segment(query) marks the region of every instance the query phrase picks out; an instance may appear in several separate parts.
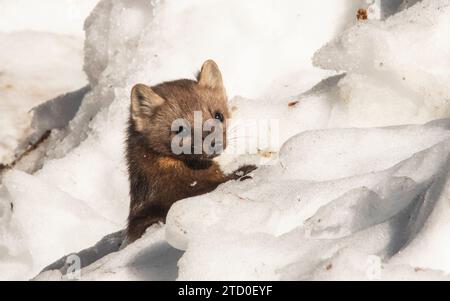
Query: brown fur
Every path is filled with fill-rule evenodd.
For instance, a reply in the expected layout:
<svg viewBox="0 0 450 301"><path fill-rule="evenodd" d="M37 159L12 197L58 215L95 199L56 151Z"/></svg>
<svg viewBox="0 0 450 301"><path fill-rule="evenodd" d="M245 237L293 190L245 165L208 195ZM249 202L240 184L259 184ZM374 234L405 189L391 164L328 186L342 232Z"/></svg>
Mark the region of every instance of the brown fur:
<svg viewBox="0 0 450 301"><path fill-rule="evenodd" d="M193 111L202 111L203 121L214 118L216 112L220 112L226 120L229 116L227 99L220 72L216 64L212 61L205 61L197 81L183 79L160 84L150 88L141 84L136 85L133 89L131 97L131 104L127 143L127 156L130 185L130 211L128 219L127 236L128 242L132 242L140 237L150 225L159 222L165 222L166 216L172 204L178 200L206 193L213 190L220 184L232 179L237 179L254 170L255 166L244 166L229 175L225 175L212 157L205 154L184 154L176 155L172 153L170 143L175 133L171 131L172 121L179 118L184 118L193 126ZM224 138L226 133L226 124L223 128Z"/></svg>

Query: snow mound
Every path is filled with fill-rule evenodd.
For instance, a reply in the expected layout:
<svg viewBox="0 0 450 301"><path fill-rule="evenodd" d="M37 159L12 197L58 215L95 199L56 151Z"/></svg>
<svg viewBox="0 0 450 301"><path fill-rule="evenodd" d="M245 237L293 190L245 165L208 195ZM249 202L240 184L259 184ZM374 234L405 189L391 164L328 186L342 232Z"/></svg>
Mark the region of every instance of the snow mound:
<svg viewBox="0 0 450 301"><path fill-rule="evenodd" d="M450 226L447 217L449 213L449 120L434 121L423 126L398 126L385 128L316 130L322 128L383 126L406 123L420 123L449 116L448 71L448 46L440 37L448 33L449 1L424 1L383 21L369 21L355 24L315 54L315 65L347 73L326 80L307 92L283 101L259 104L263 109L254 110L254 105L243 106L242 116L270 115L283 116L280 127L284 144L274 165L261 168L253 174L254 179L241 183L227 183L212 193L176 203L169 212L166 235L172 245L186 251L179 263L179 280L250 279L254 280L287 279L406 279L443 278L450 270L446 234ZM372 260L372 267L358 263ZM296 111L303 111L296 116L307 118L295 121ZM350 261L352 269L346 268ZM374 267L379 272L371 273Z"/></svg>
<svg viewBox="0 0 450 301"><path fill-rule="evenodd" d="M5 172L0 193L0 266L9 272L0 276L7 279L31 278L51 262L68 254L91 246L107 234L123 229L128 211L128 183L124 158L124 140L131 87L138 82L153 84L182 77L192 78L205 59L214 59L221 67L235 119L275 119L279 121L280 147L273 150L270 165L260 167L249 181L226 183L210 194L180 201L170 210L166 226L150 228L142 239L83 268L82 279L247 279L443 279L450 270L446 234L449 230L448 215L450 129L448 92L444 84L450 73L445 63L437 64L429 58L445 59L449 48L441 37L448 34L449 1L423 1L411 7L405 3L380 6L380 15L386 16L407 8L383 21L370 20L356 21L356 9L368 7L367 1L289 1L280 6L269 0L161 1L102 0L86 21L85 70L91 87L82 100L75 116L63 129L53 130L45 144L37 149L39 164L34 160L24 160L19 169ZM36 279L66 279L62 270L46 270ZM259 154L232 158L230 165L266 156ZM408 51L415 40L427 45L428 56L422 51ZM35 128L54 127L41 114ZM311 62L314 52L327 43L314 57L315 68ZM95 246L87 254L98 254Z"/></svg>
<svg viewBox="0 0 450 301"><path fill-rule="evenodd" d="M40 269L56 259L59 254L66 254L84 248L86 243L93 244L104 234L115 230L114 224L89 207L84 201L76 199L46 181L19 171L10 171L3 179L2 194L2 244L6 243L6 254L10 261L26 261L21 263L32 270ZM83 225L84 231L80 231L80 225ZM8 279L11 275L1 275ZM38 213L42 218L36 217ZM11 203L3 203L7 200ZM22 248L26 245L27 249Z"/></svg>
<svg viewBox="0 0 450 301"><path fill-rule="evenodd" d="M316 53L314 57L315 65L326 69L346 71L347 75L339 84L340 108L355 126L391 125L405 123L422 123L432 119L448 117L450 113L450 88L448 84L450 77L449 69L450 65L450 41L441 37L448 34L450 26L450 6L447 0L421 1L411 8L389 18L383 22L375 21L363 22L346 30L334 41L329 43ZM341 112L333 112L337 114L331 119L340 119Z"/></svg>
<svg viewBox="0 0 450 301"><path fill-rule="evenodd" d="M177 262L181 256L182 252L171 247L164 239L164 228L159 225L154 225L147 230L146 234L137 242L124 248L119 252L113 253L104 257L80 271L79 280L87 281L91 280L102 281L129 280L127 281L140 280L165 281L171 280L175 280L177 276ZM45 271L33 279L41 281L48 280L73 280L78 278L73 278L76 274L67 273L67 267L61 266L68 261L65 257L55 265L51 266ZM77 254L82 262L89 262L89 256L93 255L96 259L102 254L98 254L99 250L104 252L118 243L115 233L103 239L93 247L83 251Z"/></svg>
<svg viewBox="0 0 450 301"><path fill-rule="evenodd" d="M186 251L179 264L179 279L186 280L250 279L255 280L286 279L311 279L321 269L323 264L347 248L354 249L363 254L380 256L384 260L388 260L417 236L426 221L441 229L440 234L435 233L431 242L440 251L425 250L434 254L426 260L416 260L424 256L406 256L407 248L402 253L405 258L397 262L406 262L413 267L418 267L450 271L448 256L443 254L449 251L450 245L444 242L450 223L446 220L449 213L448 192L450 185L448 169L450 162L450 119L422 126L356 130L360 142L366 137L378 137L367 142L366 147L372 151L363 154L355 145L355 135L349 135L347 129L308 132L294 137L281 149L279 164L255 171L253 180L227 183L212 193L181 201L175 204L169 212L166 231L167 239L172 245ZM413 148L426 131L430 131L421 148ZM400 136L406 132L404 144L397 144L401 139L389 137L394 131ZM344 149L335 146L333 136L339 136ZM334 174L342 170L344 160L349 167L345 174ZM313 170L320 170L322 179L308 173ZM320 145L309 142L323 139L330 143ZM440 139L434 140L432 132L440 133ZM392 157L397 157L398 164L392 164ZM377 165L370 168L375 157ZM430 211L435 216L427 220Z"/></svg>
<svg viewBox="0 0 450 301"><path fill-rule="evenodd" d="M0 96L2 100L0 104L0 163L7 164L14 160L17 148L23 138L31 134L31 122L32 116L30 112L33 107L59 95L80 88L86 84L86 77L81 67L83 54L82 43L82 38L49 33L41 33L30 31L20 31L22 32L4 33L0 32L0 44L9 46L0 48ZM32 55L29 54L32 48Z"/></svg>
<svg viewBox="0 0 450 301"><path fill-rule="evenodd" d="M10 266L9 256L21 253L29 255L17 260L25 268L15 274L2 274L2 278L13 279L30 278L51 262L50 257L56 259L71 252L91 246L93 241L125 226L129 203L127 174L124 159L124 138L129 106L129 91L136 82L153 84L182 77L192 78L205 59L213 58L221 66L230 98L239 93L253 99L267 94L277 98L300 93L331 72L314 68L311 63L313 52L355 20L355 9L366 1L330 0L325 4L291 1L280 7L272 1L249 1L244 4L240 1L157 1L103 0L97 5L85 23L86 38L84 67L91 89L83 98L75 116L64 129L53 129L44 143L14 167L25 172L5 171L2 182L3 195L0 199L2 206L9 208L11 203L23 203L28 196L41 202L30 211L26 206L20 206L0 219L0 227L4 233L11 233L10 228L16 229L15 236L24 238L19 240L0 239L0 244L8 256L0 256L0 266ZM49 229L51 239L58 239L59 248L55 248L50 244L35 245L35 241L47 241L47 233L33 230L34 224L25 219L42 222L42 230L53 227L58 229ZM45 129L56 124L46 120L46 114L40 114L34 125L34 129ZM57 211L69 203L61 216L72 216L66 220L62 218L57 221L50 217L50 207ZM34 183L26 193L15 193L14 187L21 187L26 179ZM52 202L49 196L56 192L61 198L61 202ZM78 228L77 241L73 241L70 229ZM90 221L86 223L80 213L89 212ZM42 112L51 112L52 105L47 103ZM100 224L93 230L89 225ZM67 230L66 236L59 235Z"/></svg>

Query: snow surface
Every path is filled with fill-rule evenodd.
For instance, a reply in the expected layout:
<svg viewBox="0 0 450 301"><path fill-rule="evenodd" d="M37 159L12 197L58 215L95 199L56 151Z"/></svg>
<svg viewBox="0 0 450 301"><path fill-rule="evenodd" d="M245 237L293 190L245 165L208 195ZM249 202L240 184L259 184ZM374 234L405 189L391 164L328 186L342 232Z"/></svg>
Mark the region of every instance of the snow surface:
<svg viewBox="0 0 450 301"><path fill-rule="evenodd" d="M99 1L97 0L42 0L38 1L28 0L0 0L0 9L1 13L0 24L0 30L5 32L26 31L30 30L35 31L68 35L77 36L82 38L84 36L83 27L83 23L86 17Z"/></svg>
<svg viewBox="0 0 450 301"><path fill-rule="evenodd" d="M86 77L82 70L83 54L83 39L81 38L58 34L29 31L23 31L8 33L0 32L0 85L0 95L1 99L0 106L0 163L10 163L14 158L14 150L20 145L20 140L31 133L31 124L32 114L30 110L37 105L61 94L83 87L86 83Z"/></svg>
<svg viewBox="0 0 450 301"><path fill-rule="evenodd" d="M412 266L449 270L448 261L449 244L444 243L447 239L449 202L448 193L450 154L450 119L422 126L385 128L365 130L343 129L308 132L293 137L282 148L278 164L260 169L254 173L254 179L243 182L227 183L212 193L176 203L169 212L166 231L168 241L174 246L187 251L179 263L179 279L188 280L198 279L223 280L315 279L324 265L333 264L335 257L346 252L380 256L384 261L401 250L403 255L409 249L402 250L409 241L415 238L431 211L436 215L434 222L439 224L442 232L434 237L436 251L427 259L407 256L398 262L406 262ZM415 145L422 136L428 141L421 152ZM397 164L392 165L392 155L398 151ZM369 161L376 162L376 166L364 166ZM347 278L336 273L338 280ZM362 146L354 148L356 140ZM434 141L434 130L439 138ZM371 150L362 153L361 148ZM335 147L338 136L339 147Z"/></svg>
<svg viewBox="0 0 450 301"><path fill-rule="evenodd" d="M83 280L199 280L228 279L239 280L356 279L360 280L447 279L450 271L450 244L448 239L450 207L450 92L446 84L450 76L448 40L442 38L450 33L450 0L425 0L414 5L409 1L287 1L281 6L277 1L153 1L101 0L86 21L85 70L91 89L75 95L80 107L75 116L69 114L57 122L48 122L48 114L40 114L33 121L35 129L66 128L53 130L49 138L13 170L4 173L0 190L0 278L5 279L29 279L48 266L36 280L67 279L63 259L47 266L65 255L76 252L89 264L95 256L106 256L82 269L81 274ZM130 88L137 82L151 84L183 77L192 78L205 59L213 58L221 67L235 119L279 119L280 144L268 165L261 166L248 181L225 183L212 193L176 202L170 211L166 225L150 227L142 239L117 251L117 239L106 235L123 229L128 211L128 184L124 158L124 138ZM255 162L262 154L222 158L225 169L246 162ZM371 20L356 21L356 9L370 6ZM64 103L64 97L43 105L40 112L48 112ZM376 11L382 19L376 21Z"/></svg>
<svg viewBox="0 0 450 301"><path fill-rule="evenodd" d="M88 82L83 71L83 47L84 37L83 24L85 19L99 0L44 0L40 1L26 0L0 0L0 66L0 115L0 164L9 164L22 152L21 144L25 143L24 139L33 132L31 125L32 114L31 109L41 103L65 93L81 88Z"/></svg>

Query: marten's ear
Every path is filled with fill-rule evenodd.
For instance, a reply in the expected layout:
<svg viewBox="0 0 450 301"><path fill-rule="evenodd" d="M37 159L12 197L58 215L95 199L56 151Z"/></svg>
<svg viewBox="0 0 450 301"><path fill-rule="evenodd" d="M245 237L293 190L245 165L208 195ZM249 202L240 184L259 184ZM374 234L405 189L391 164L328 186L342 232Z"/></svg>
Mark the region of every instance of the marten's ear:
<svg viewBox="0 0 450 301"><path fill-rule="evenodd" d="M147 119L153 115L155 109L163 104L165 100L157 94L149 87L143 84L137 84L132 88L131 95L131 115L136 125L137 130L142 132L147 128L149 120Z"/></svg>
<svg viewBox="0 0 450 301"><path fill-rule="evenodd" d="M217 65L213 60L208 60L203 63L199 76L198 74L198 84L201 86L216 89L218 89L224 92L225 91L224 87L221 73L218 66Z"/></svg>

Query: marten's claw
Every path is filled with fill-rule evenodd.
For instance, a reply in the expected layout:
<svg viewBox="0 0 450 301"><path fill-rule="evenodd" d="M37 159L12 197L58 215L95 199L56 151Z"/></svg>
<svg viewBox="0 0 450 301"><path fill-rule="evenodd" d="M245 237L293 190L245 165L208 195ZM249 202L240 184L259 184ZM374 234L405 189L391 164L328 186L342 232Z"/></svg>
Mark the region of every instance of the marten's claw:
<svg viewBox="0 0 450 301"><path fill-rule="evenodd" d="M252 179L254 178L248 175L247 175L245 176L244 176L240 178L239 177L239 181L244 181L248 179Z"/></svg>
<svg viewBox="0 0 450 301"><path fill-rule="evenodd" d="M241 172L244 176L248 174L257 169L257 166L253 165L243 165L245 166L241 166L237 171L237 172Z"/></svg>
<svg viewBox="0 0 450 301"><path fill-rule="evenodd" d="M242 181L253 178L252 177L247 175L256 169L258 168L254 165L246 165L242 166L234 172L233 171L234 179Z"/></svg>

